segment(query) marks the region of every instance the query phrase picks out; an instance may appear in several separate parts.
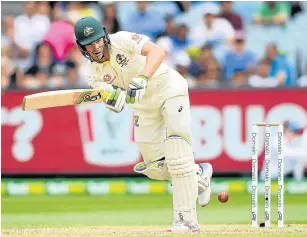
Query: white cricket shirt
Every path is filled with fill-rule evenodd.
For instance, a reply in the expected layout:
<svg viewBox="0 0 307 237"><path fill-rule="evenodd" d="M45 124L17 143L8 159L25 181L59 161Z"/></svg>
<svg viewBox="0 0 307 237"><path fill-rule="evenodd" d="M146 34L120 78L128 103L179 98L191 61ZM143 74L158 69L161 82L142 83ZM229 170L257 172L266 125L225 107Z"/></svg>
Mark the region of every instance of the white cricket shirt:
<svg viewBox="0 0 307 237"><path fill-rule="evenodd" d="M144 68L146 61L146 57L141 55L141 51L145 43L150 40L147 36L124 31L122 31L109 35L111 42L110 59L111 60L103 63L91 62L86 75L88 79L88 84L93 88L98 88L105 89L113 85L117 86L127 91L131 79L138 76ZM157 76L167 73L169 68L166 64L161 64L160 66L149 81L147 90L150 90L152 85L160 83L161 77Z"/></svg>

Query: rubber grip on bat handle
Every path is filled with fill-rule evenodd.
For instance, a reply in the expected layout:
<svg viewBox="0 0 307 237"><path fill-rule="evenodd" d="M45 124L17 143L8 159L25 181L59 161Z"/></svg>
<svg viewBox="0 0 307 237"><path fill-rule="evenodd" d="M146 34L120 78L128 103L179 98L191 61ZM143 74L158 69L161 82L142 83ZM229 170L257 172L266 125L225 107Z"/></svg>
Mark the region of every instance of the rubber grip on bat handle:
<svg viewBox="0 0 307 237"><path fill-rule="evenodd" d="M106 101L107 97L110 95L111 91L109 90L105 90L103 93L103 100ZM124 91L125 95L127 95L127 91Z"/></svg>

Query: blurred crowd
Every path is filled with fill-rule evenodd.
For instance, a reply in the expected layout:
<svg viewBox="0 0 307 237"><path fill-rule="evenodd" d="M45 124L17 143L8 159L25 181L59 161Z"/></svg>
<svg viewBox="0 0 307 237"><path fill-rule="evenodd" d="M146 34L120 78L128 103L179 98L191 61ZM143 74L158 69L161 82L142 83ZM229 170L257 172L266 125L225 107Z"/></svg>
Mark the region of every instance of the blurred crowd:
<svg viewBox="0 0 307 237"><path fill-rule="evenodd" d="M197 2L172 2L174 8L178 9L179 14L163 14L151 7L152 2L136 2L134 10L128 12L125 21L120 21L117 9L118 2L91 1L87 2L30 2L19 3L24 5L24 11L20 15L14 16L3 14L2 23L1 66L2 70L1 79L2 89L25 89L58 88L66 87L73 88L86 88L87 84L84 74L86 60L79 51L75 41L73 30L76 21L85 16L93 16L99 19L110 34L122 30L129 31L148 35L152 40L165 49L167 56L165 63L179 71L188 81L190 87L215 88L224 87L239 88L252 87L263 88L300 86L307 87L307 65L299 72L292 68L286 55L280 50L277 44L273 42L267 45L265 51L260 55L246 46L246 25L243 18L233 10L233 2L210 2L202 10L202 22L191 27L184 23L177 23L176 18L191 11L193 5L201 3ZM253 16L252 24L268 27L272 26L285 28L288 22L297 14L307 14L299 2L292 2L279 1L275 2L262 2Z"/></svg>

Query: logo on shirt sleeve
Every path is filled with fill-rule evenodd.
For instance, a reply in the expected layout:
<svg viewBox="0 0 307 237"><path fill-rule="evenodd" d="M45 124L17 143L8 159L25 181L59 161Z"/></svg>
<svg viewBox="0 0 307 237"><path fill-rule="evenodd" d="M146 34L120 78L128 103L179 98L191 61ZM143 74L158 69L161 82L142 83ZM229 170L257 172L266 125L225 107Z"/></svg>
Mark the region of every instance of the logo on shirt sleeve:
<svg viewBox="0 0 307 237"><path fill-rule="evenodd" d="M132 40L137 42L138 44L141 40L143 38L139 35L137 34L132 34Z"/></svg>
<svg viewBox="0 0 307 237"><path fill-rule="evenodd" d="M132 36L132 40L136 41L140 39L140 36L137 34L133 34Z"/></svg>

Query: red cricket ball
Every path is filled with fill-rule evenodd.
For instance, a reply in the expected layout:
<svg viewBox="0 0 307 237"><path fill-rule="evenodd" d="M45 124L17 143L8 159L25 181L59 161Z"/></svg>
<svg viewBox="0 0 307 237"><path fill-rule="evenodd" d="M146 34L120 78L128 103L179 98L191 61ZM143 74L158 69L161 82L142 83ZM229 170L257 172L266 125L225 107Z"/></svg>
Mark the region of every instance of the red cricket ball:
<svg viewBox="0 0 307 237"><path fill-rule="evenodd" d="M228 193L226 192L221 192L220 194L219 192L218 199L221 203L226 203L228 201L229 197Z"/></svg>

